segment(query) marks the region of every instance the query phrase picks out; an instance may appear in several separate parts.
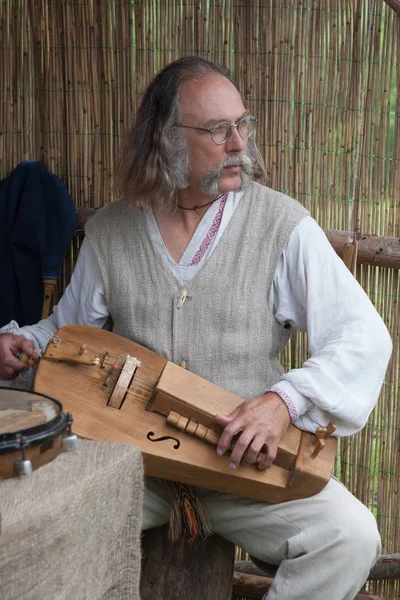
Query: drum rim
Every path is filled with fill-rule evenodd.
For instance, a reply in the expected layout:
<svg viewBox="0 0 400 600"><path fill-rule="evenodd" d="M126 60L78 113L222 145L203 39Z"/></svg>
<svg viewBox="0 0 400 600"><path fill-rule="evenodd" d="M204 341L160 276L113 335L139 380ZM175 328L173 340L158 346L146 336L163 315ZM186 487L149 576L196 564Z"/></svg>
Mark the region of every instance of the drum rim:
<svg viewBox="0 0 400 600"><path fill-rule="evenodd" d="M0 386L0 390L5 389L9 392L18 392L31 393L37 396L40 396L51 401L58 406L59 412L54 418L44 423L25 429L14 432L0 433L0 455L9 453L20 450L21 446L17 436L22 435L27 438L25 447L30 448L52 440L58 437L69 424L69 420L63 412L63 407L61 402L47 395L34 391L15 388L9 388L4 386Z"/></svg>

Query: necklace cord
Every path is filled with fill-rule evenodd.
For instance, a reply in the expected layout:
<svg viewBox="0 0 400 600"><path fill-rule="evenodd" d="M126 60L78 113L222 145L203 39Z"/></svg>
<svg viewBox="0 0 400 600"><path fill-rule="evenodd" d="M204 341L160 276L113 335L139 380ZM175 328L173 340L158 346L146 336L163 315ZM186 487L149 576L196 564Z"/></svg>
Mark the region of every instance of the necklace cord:
<svg viewBox="0 0 400 600"><path fill-rule="evenodd" d="M185 207L178 204L176 205L177 207L178 208L182 210L195 211L197 212L197 210L203 208L207 207L211 205L218 200L224 196L224 193L218 196L213 200L209 202L202 205L197 205L193 207Z"/></svg>

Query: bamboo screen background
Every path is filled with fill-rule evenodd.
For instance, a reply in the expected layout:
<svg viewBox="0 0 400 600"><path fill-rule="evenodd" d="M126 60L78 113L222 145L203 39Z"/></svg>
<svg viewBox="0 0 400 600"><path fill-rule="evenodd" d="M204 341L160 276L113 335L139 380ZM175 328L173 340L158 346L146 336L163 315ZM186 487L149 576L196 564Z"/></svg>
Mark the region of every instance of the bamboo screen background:
<svg viewBox="0 0 400 600"><path fill-rule="evenodd" d="M265 158L271 186L296 198L309 209L322 227L390 236L400 236L399 198L400 194L400 18L382 0L313 0L276 2L260 0L181 1L67 0L9 0L0 4L0 170L3 178L22 160L41 160L49 170L59 175L66 183L77 206L105 206L114 196L112 177L120 146L148 80L166 63L185 54L194 54L228 65L259 124L257 139ZM358 266L357 277L386 322L394 341L394 352L379 403L363 432L341 443L338 472L351 491L375 512L382 535L385 553L400 552L399 485L399 283L397 270ZM307 354L306 337L295 336L283 358L286 369L301 365ZM393 599L399 597L399 582L377 582L369 589Z"/></svg>

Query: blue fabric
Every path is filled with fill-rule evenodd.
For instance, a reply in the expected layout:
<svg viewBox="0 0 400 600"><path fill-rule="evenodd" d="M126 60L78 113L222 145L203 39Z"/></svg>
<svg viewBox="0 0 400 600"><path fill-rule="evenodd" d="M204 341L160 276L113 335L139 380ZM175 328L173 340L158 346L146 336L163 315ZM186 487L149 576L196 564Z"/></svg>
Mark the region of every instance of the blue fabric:
<svg viewBox="0 0 400 600"><path fill-rule="evenodd" d="M14 319L22 326L36 323L41 318L43 299L43 278L56 279L68 248L77 226L76 209L64 183L56 176L45 169L40 162L21 162L7 178L0 181L0 326Z"/></svg>

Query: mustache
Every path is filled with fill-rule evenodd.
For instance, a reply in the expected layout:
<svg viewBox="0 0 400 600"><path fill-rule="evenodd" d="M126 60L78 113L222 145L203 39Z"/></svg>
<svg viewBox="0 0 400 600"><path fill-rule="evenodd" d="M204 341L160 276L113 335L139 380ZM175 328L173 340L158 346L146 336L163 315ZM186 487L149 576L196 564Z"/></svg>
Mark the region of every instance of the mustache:
<svg viewBox="0 0 400 600"><path fill-rule="evenodd" d="M253 171L253 161L249 156L245 154L235 156L231 156L215 167L215 171L217 171L219 175L225 167L236 166L240 166L246 174L251 175Z"/></svg>
<svg viewBox="0 0 400 600"><path fill-rule="evenodd" d="M213 168L204 175L200 184L200 190L204 195L219 194L219 182L222 171L225 167L236 166L240 166L242 170L241 177L241 181L242 181L240 189L245 189L252 178L254 171L254 163L251 157L245 154L236 154L229 157Z"/></svg>

